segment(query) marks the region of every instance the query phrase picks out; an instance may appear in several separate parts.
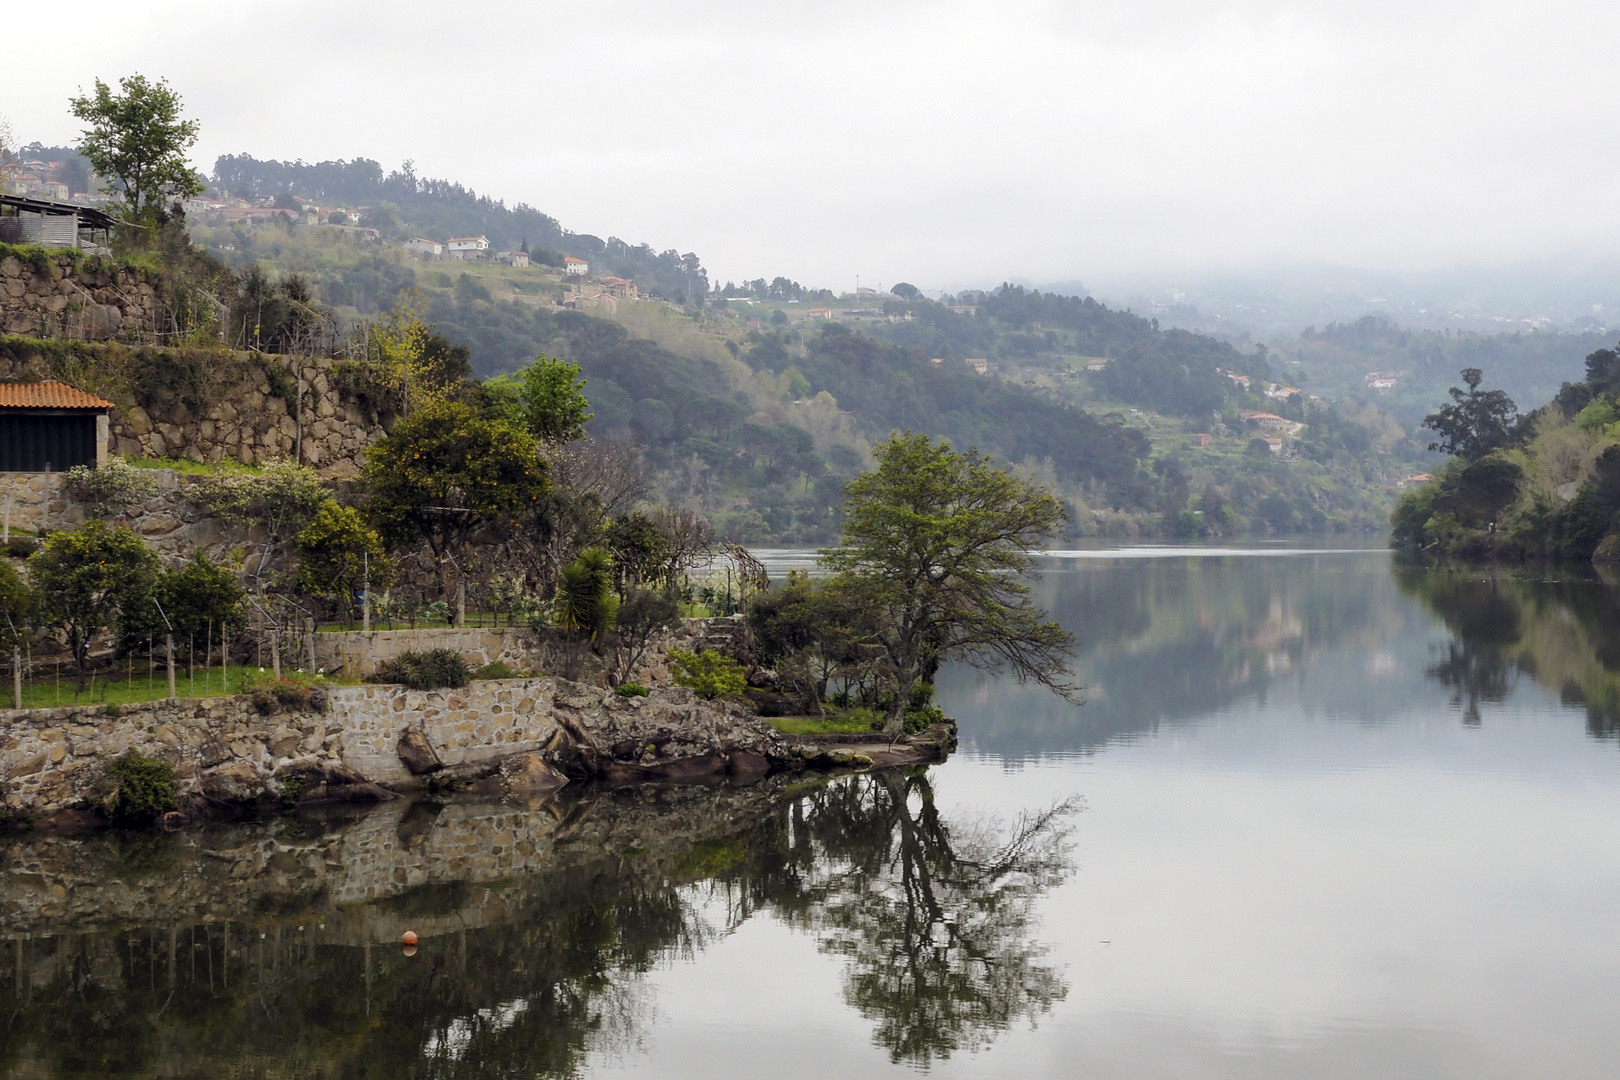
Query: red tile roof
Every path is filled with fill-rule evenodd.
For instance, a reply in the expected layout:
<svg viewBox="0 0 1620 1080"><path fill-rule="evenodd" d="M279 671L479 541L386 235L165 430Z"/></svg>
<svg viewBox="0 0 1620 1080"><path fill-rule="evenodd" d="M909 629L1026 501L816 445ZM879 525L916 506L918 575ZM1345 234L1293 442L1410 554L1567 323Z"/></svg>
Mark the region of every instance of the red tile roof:
<svg viewBox="0 0 1620 1080"><path fill-rule="evenodd" d="M113 403L78 390L66 384L53 380L32 383L0 383L0 408L36 408L105 410L115 408Z"/></svg>

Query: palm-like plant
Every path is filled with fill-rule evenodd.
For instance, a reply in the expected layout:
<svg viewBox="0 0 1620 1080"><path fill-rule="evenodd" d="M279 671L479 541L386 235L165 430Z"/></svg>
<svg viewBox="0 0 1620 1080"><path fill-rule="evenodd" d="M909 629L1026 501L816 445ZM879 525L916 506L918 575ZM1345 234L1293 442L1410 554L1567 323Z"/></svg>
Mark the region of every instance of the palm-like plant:
<svg viewBox="0 0 1620 1080"><path fill-rule="evenodd" d="M564 629L584 634L594 642L612 630L615 624L618 604L612 585L612 559L606 551L598 548L587 548L571 563L562 569L556 599L557 624Z"/></svg>

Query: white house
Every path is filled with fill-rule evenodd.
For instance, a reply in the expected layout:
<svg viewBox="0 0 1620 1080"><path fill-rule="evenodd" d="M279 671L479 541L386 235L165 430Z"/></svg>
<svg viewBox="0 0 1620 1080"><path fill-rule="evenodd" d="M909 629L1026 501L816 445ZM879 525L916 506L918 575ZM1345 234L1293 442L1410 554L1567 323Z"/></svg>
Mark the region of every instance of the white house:
<svg viewBox="0 0 1620 1080"><path fill-rule="evenodd" d="M405 249L409 252L431 258L438 258L442 256L443 250L443 245L430 239L415 237L404 244Z"/></svg>
<svg viewBox="0 0 1620 1080"><path fill-rule="evenodd" d="M568 256L564 260L565 272L570 275L574 275L583 276L587 274L589 269L587 261L576 257Z"/></svg>
<svg viewBox="0 0 1620 1080"><path fill-rule="evenodd" d="M486 236L481 235L472 237L450 238L447 246L450 257L457 260L474 259L479 258L490 248L490 244Z"/></svg>

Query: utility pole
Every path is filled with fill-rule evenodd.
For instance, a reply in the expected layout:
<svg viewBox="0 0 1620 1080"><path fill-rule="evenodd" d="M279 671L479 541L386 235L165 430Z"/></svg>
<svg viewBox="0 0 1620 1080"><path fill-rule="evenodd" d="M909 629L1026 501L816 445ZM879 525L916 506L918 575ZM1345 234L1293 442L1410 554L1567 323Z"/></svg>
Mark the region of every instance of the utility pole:
<svg viewBox="0 0 1620 1080"><path fill-rule="evenodd" d="M369 586L369 552L363 552L363 583L362 606L362 625L363 631L369 633L371 628L371 600Z"/></svg>

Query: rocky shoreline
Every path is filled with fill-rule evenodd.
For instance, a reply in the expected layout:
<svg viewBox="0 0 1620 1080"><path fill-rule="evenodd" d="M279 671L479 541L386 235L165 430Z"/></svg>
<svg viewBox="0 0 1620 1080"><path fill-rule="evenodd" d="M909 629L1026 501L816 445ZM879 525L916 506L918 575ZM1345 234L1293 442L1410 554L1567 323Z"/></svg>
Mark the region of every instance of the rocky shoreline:
<svg viewBox="0 0 1620 1080"><path fill-rule="evenodd" d="M10 713L0 745L6 819L14 826L75 829L105 824L118 792L112 761L129 752L172 767L179 804L161 818L166 827L231 816L333 803L375 803L415 795L465 792L481 796L533 798L572 784L745 783L783 772L862 770L943 760L956 745L956 726L948 721L901 739L786 736L738 703L701 700L685 687L652 687L646 697L624 697L597 685L546 677L479 681L455 690L420 691L384 684L332 687L302 710L279 711L245 696L156 703L110 710L95 706Z"/></svg>

